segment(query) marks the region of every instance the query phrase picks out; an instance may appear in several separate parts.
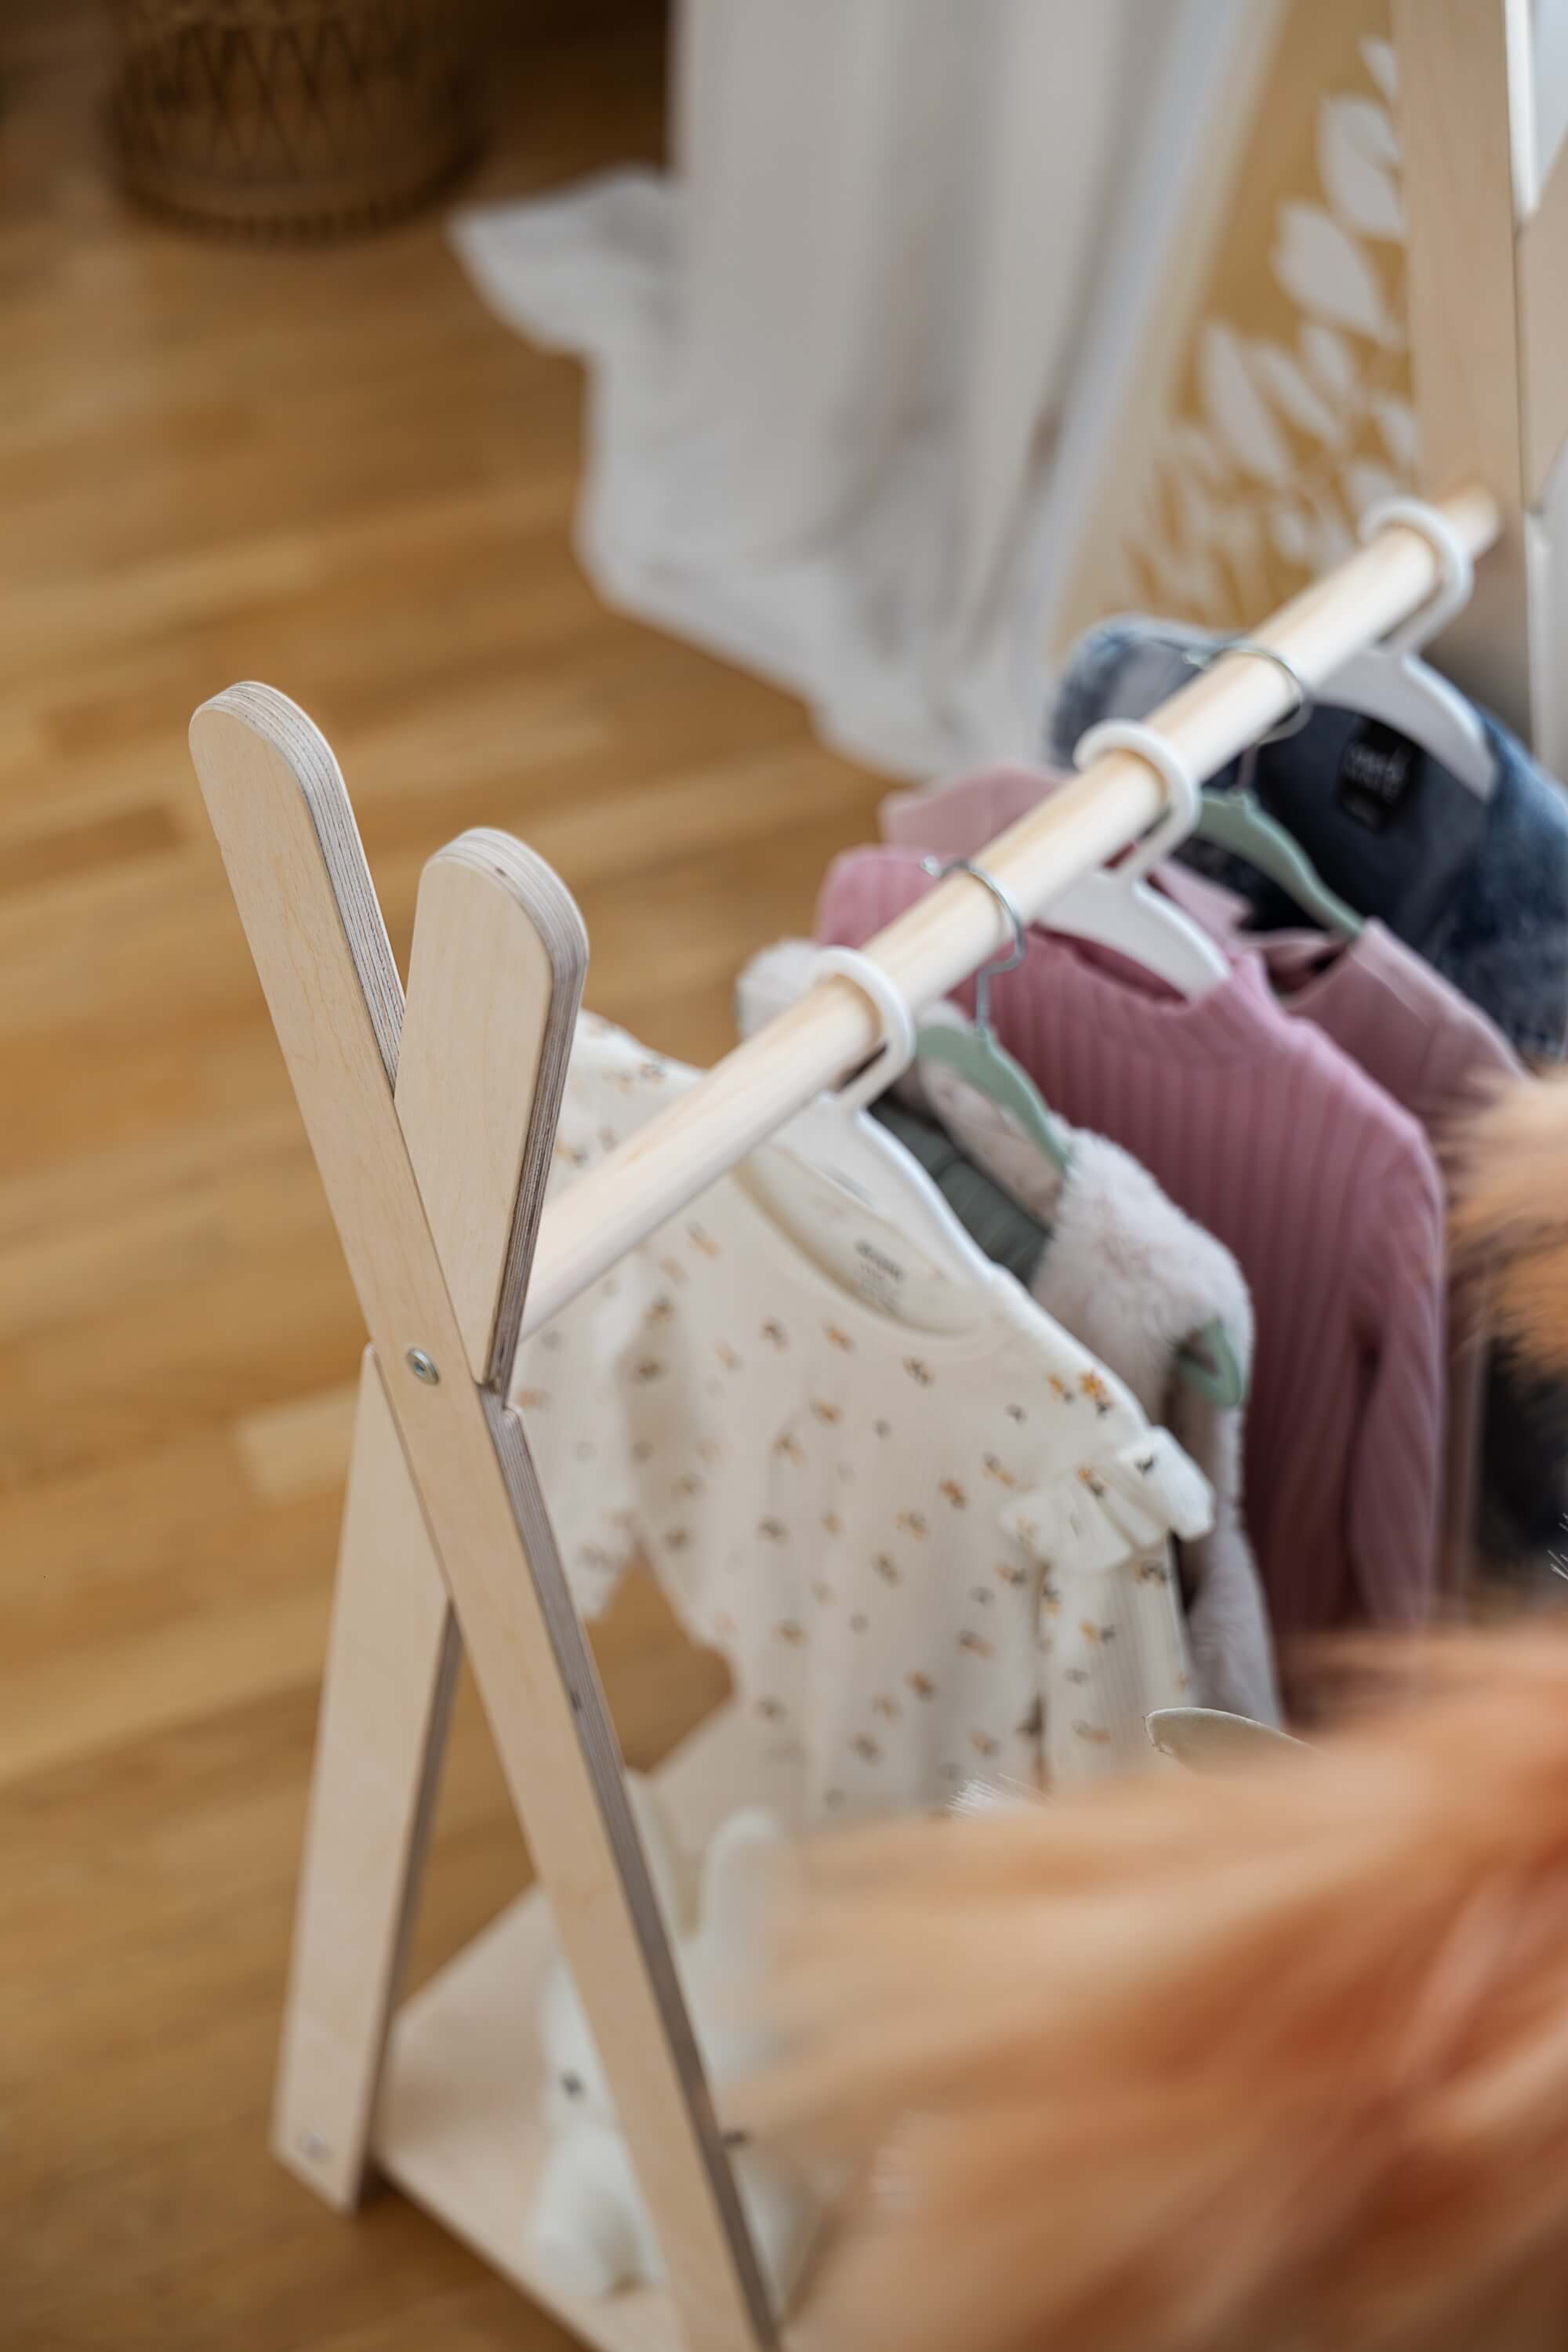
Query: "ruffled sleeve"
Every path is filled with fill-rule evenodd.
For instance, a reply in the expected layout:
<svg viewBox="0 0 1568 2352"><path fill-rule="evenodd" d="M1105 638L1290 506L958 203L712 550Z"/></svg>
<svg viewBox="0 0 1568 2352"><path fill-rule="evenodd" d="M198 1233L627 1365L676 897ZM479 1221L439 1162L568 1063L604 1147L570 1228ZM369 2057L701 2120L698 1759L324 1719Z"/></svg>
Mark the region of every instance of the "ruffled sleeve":
<svg viewBox="0 0 1568 2352"><path fill-rule="evenodd" d="M1005 1528L1041 1564L1039 1665L1045 1759L1049 1785L1063 1788L1155 1761L1144 1727L1151 1710L1191 1703L1190 1659L1169 1538L1199 1537L1213 1524L1213 1495L1206 1480L1164 1431L1149 1431L1090 1462L1081 1464L1009 1504L1002 1517Z"/></svg>

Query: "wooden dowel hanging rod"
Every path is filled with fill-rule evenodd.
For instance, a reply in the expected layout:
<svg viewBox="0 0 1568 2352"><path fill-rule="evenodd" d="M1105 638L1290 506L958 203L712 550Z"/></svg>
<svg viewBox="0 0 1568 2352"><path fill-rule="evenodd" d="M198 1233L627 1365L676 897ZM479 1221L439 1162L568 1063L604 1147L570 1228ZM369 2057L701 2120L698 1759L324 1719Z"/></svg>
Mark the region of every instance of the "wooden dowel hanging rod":
<svg viewBox="0 0 1568 2352"><path fill-rule="evenodd" d="M768 1138L788 1118L867 1058L879 1043L879 1015L851 981L828 979L721 1060L693 1087L545 1209L522 1321L525 1334L537 1328L642 1239ZM1035 919L1066 886L1111 859L1154 824L1165 803L1164 785L1142 757L1121 750L1105 754L983 850L976 860L1009 889L1026 918ZM1408 525L1392 524L1249 634L1249 643L1274 647L1310 688L1331 677L1343 662L1415 613L1437 588L1439 562L1428 539ZM996 899L972 877L955 874L868 943L865 952L886 971L913 1010L943 995L1011 940ZM1289 713L1295 698L1289 676L1276 664L1243 653L1222 656L1150 715L1146 722L1170 742L1198 781L1211 776ZM1499 508L1487 491L1473 488L1439 503L1439 510L1473 556L1489 547L1500 528Z"/></svg>

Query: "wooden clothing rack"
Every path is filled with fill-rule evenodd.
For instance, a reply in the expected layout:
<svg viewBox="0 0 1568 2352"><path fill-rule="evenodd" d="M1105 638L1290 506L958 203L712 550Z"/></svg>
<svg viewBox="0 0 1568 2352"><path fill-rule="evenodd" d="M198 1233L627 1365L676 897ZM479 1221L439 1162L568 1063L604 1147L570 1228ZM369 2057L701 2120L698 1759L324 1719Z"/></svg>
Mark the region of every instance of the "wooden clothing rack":
<svg viewBox="0 0 1568 2352"><path fill-rule="evenodd" d="M191 734L205 798L367 1324L275 2115L278 2154L331 2203L353 2207L373 2170L386 2175L605 2352L742 2352L778 2342L627 1799L619 1751L510 1391L518 1341L879 1046L889 1013L940 997L994 952L1008 926L999 898L973 877L954 876L868 945L868 980L826 979L546 1209L542 1203L588 944L567 889L538 858L501 834L469 832L429 861L420 888L405 1000L336 761L314 726L280 694L248 685L203 706ZM1250 633L1288 666L1237 651L1220 659L1080 776L985 850L978 861L1026 916L1156 827L1194 788L1289 713L1295 675L1310 688L1426 604L1456 566L1497 542L1470 606L1443 641L1448 665L1562 765L1568 712L1554 625L1568 575L1568 354L1557 263L1568 247L1568 149L1545 171L1531 139L1531 46L1523 0L1392 0L1410 266L1409 328L1424 487L1441 512L1391 509L1370 543ZM523 2226L543 2147L533 2011L554 1926L584 2000L665 2259L668 2286L572 2304L530 2270ZM466 1645L543 1891L522 1899L400 2011L396 1997L457 1665ZM659 1775L666 1809L694 1846L752 1793L752 1746L728 1712L689 1740ZM1144 371L1152 385L1169 373L1157 334ZM809 2295L789 2341L810 2335Z"/></svg>
<svg viewBox="0 0 1568 2352"><path fill-rule="evenodd" d="M854 979L825 979L546 1209L542 1204L588 945L569 892L544 863L503 834L469 831L424 869L405 998L340 771L318 730L278 692L234 687L195 713L191 744L207 805L367 1324L275 2120L278 2154L329 2201L350 2208L379 2168L592 2342L616 2352L736 2352L777 2342L626 1796L619 1751L510 1390L518 1341L881 1044L883 1014ZM1365 547L1253 633L1285 663L1229 653L1152 715L1153 747L1111 750L982 854L1024 916L1157 826L1180 780L1207 777L1289 713L1296 675L1310 687L1423 605L1441 583L1444 545L1478 554L1500 528L1490 494L1475 489L1385 523ZM553 1919L591 2021L667 2262L669 2287L564 2304L524 2261L523 2225L542 2146L532 2009ZM459 1645L466 1646L548 1902L526 1897L394 2016ZM947 992L1011 936L993 892L960 873L870 942L868 956L910 1008ZM727 1715L679 1751L660 1781L677 1823L696 1841L748 1796L748 1742Z"/></svg>

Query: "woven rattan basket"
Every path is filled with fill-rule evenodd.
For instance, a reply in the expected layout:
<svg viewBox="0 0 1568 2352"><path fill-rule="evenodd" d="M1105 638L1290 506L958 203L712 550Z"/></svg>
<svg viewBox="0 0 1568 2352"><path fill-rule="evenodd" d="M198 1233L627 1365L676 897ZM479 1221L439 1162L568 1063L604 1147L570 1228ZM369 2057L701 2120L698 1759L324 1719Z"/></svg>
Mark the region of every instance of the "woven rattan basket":
<svg viewBox="0 0 1568 2352"><path fill-rule="evenodd" d="M121 49L110 105L110 130L124 184L140 199L193 226L263 237L325 237L369 226L407 212L432 195L470 161L479 142L484 13L476 0L110 0Z"/></svg>

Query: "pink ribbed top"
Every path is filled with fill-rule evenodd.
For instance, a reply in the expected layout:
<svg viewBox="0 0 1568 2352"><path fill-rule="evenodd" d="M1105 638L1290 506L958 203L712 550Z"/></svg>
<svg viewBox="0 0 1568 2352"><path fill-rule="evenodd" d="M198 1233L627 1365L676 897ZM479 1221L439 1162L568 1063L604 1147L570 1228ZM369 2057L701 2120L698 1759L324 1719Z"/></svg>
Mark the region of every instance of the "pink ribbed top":
<svg viewBox="0 0 1568 2352"><path fill-rule="evenodd" d="M1246 1514L1279 1639L1352 1623L1412 1624L1426 1614L1435 1585L1443 1433L1445 1271L1442 1198L1434 1158L1420 1128L1318 1030L1279 1010L1257 957L1238 960L1229 978L1196 1002L1182 999L1124 959L1071 946L1037 929L1026 964L992 983L997 1033L1068 1121L1110 1137L1134 1154L1183 1209L1232 1249L1254 1293L1258 1343L1247 1414ZM933 887L911 852L868 848L838 858L825 881L816 929L823 942L857 946ZM973 983L957 995L972 1010Z"/></svg>

